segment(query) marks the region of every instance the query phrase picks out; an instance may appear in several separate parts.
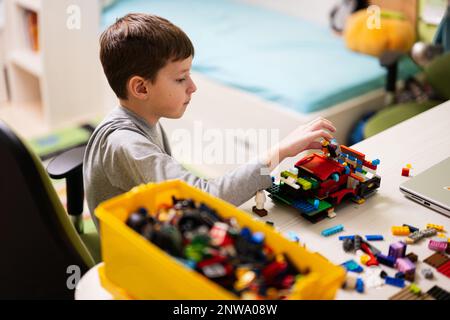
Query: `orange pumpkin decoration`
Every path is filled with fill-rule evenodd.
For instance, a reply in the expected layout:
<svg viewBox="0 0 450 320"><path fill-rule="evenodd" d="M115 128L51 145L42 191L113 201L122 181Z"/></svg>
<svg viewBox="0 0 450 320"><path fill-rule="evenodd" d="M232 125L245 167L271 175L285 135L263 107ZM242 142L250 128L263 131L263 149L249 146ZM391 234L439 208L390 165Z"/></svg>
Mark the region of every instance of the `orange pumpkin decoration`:
<svg viewBox="0 0 450 320"><path fill-rule="evenodd" d="M411 23L397 14L385 12L380 14L378 25L373 25L373 17L365 10L360 10L351 15L347 21L344 36L345 41L348 48L355 51L375 56L380 56L385 50L395 50L405 52L410 50L415 40L414 29Z"/></svg>

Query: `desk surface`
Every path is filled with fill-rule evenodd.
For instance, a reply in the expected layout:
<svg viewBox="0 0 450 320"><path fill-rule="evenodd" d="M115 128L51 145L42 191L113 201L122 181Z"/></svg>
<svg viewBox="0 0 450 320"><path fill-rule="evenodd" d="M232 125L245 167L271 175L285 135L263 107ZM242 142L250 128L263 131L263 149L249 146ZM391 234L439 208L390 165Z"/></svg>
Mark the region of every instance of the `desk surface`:
<svg viewBox="0 0 450 320"><path fill-rule="evenodd" d="M343 252L342 243L338 239L339 235L365 234L382 234L386 240L372 243L379 249L386 254L391 243L404 239L404 237L392 236L390 226L408 224L423 229L427 223L443 225L447 231L446 235L450 238L450 218L431 210L405 198L399 190L399 185L410 178L401 176L401 168L408 163L412 164L414 174L418 174L433 165L450 156L450 136L448 132L450 125L450 101L434 108L353 146L357 150L365 154L370 159L381 159L377 172L381 177L381 186L377 193L362 205L351 203L344 203L336 209L337 216L332 219L326 219L316 224L312 224L300 216L296 210L280 205L275 205L269 198L265 206L269 214L260 220L268 220L273 222L280 232L294 231L309 250L319 252L333 263L340 264L350 259L358 260L357 255ZM417 244L407 246L407 253L414 252L419 256L415 283L425 291L436 285L450 291L450 279L433 269L434 279L429 281L423 277L420 271L425 268L432 268L422 261L433 253L427 246L429 240L425 239ZM111 297L100 287L96 269L92 269L80 282L76 291L76 299L106 298ZM401 289L384 284L380 287L369 288L362 294L342 290L338 290L337 299L387 299ZM338 224L344 224L344 232L328 237L321 236L321 231ZM296 159L292 158L280 164L281 169L292 168ZM250 200L240 207L250 213L255 201ZM368 268L364 267L365 271L360 275L364 279L375 267ZM390 276L394 276L397 270L382 266Z"/></svg>

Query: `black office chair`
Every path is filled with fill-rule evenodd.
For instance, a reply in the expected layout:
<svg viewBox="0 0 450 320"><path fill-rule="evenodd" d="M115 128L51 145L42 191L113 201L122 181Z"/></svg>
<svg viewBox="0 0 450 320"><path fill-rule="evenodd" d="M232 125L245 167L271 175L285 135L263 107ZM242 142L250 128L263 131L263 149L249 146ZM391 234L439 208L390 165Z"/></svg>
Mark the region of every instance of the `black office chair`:
<svg viewBox="0 0 450 320"><path fill-rule="evenodd" d="M64 209L40 160L14 132L4 123L0 121L0 253L1 257L0 270L0 299L74 299L74 277L81 276L99 261L99 246L98 235L79 235L69 216ZM70 152L79 158L68 160L66 153L66 161L55 160L53 176L61 178L69 177L68 182L68 202L71 202L71 198L80 191L79 181L82 174L82 151ZM88 236L89 241L83 242L83 236ZM80 211L78 203L73 211ZM79 230L80 219L76 218ZM70 203L67 208L74 208ZM67 164L65 171L63 163Z"/></svg>

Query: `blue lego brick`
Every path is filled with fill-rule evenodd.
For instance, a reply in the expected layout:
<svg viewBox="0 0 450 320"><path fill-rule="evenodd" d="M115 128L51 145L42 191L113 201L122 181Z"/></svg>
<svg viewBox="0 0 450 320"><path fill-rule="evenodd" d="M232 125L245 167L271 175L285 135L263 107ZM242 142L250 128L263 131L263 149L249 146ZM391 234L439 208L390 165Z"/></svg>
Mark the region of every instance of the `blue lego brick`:
<svg viewBox="0 0 450 320"><path fill-rule="evenodd" d="M363 293L364 291L364 283L362 279L361 278L357 278L356 285L356 291L360 293Z"/></svg>
<svg viewBox="0 0 450 320"><path fill-rule="evenodd" d="M318 209L320 204L320 200L316 199L314 200L314 204L313 204L315 209L317 210Z"/></svg>
<svg viewBox="0 0 450 320"><path fill-rule="evenodd" d="M389 256L384 255L384 254L379 253L375 255L379 263L390 267L394 267L396 260L396 258Z"/></svg>
<svg viewBox="0 0 450 320"><path fill-rule="evenodd" d="M405 280L403 279L398 278L394 278L387 276L385 279L385 283L390 285L402 288L406 287L405 286Z"/></svg>
<svg viewBox="0 0 450 320"><path fill-rule="evenodd" d="M377 166L380 164L380 160L378 159L376 159L372 161L372 165Z"/></svg>
<svg viewBox="0 0 450 320"><path fill-rule="evenodd" d="M381 235L367 235L365 236L367 241L379 241L384 240L384 237Z"/></svg>
<svg viewBox="0 0 450 320"><path fill-rule="evenodd" d="M303 213L309 213L316 210L314 206L307 201L306 200L298 199L300 200L296 200L292 201L292 206L297 209Z"/></svg>
<svg viewBox="0 0 450 320"><path fill-rule="evenodd" d="M331 228L326 229L321 232L322 235L325 236L329 236L336 233L343 231L344 228L342 224L338 225L337 225Z"/></svg>
<svg viewBox="0 0 450 320"><path fill-rule="evenodd" d="M343 240L348 239L354 240L355 236L354 235L351 235L347 236L339 236L339 240Z"/></svg>
<svg viewBox="0 0 450 320"><path fill-rule="evenodd" d="M346 270L352 272L359 273L363 272L363 268L356 262L353 260L349 260L340 265L346 268Z"/></svg>

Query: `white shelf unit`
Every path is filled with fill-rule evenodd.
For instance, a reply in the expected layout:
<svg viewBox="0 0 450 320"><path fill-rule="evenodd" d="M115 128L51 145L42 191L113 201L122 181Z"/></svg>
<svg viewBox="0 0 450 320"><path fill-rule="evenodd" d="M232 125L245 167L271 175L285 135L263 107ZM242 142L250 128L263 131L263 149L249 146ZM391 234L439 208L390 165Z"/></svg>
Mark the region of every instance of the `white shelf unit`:
<svg viewBox="0 0 450 320"><path fill-rule="evenodd" d="M98 40L100 27L100 9L99 2L94 0L4 0L6 5L5 34L6 41L5 52L7 71L12 105L19 106L33 105L40 110L42 122L52 127L59 127L80 119L85 119L103 112L103 85L101 65L98 56ZM25 11L31 11L37 13L39 52L32 51L25 16ZM80 29L69 28L67 21L73 17L74 12L67 9L76 5L79 9Z"/></svg>
<svg viewBox="0 0 450 320"><path fill-rule="evenodd" d="M5 70L4 63L5 65L4 52L4 29L5 11L5 7L4 0L0 0L0 107L2 106L7 99L6 85Z"/></svg>

